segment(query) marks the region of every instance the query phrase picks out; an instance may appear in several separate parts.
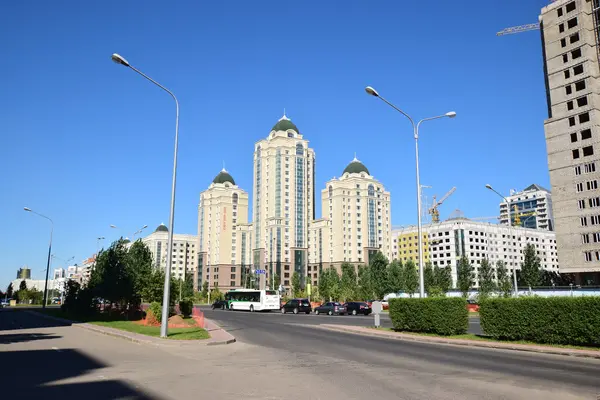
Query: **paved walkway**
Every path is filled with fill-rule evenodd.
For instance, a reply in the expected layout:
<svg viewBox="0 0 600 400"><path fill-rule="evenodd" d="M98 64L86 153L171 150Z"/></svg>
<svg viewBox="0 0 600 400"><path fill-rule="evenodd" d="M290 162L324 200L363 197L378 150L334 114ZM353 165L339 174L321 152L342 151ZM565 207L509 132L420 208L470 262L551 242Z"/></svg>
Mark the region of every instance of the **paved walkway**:
<svg viewBox="0 0 600 400"><path fill-rule="evenodd" d="M516 344L510 343L448 338L410 334L406 333L395 332L387 330L380 330L373 328L344 325L323 324L318 327L328 330L380 337L391 339L453 345L457 345L523 351L559 355L600 359L600 350L590 350L563 348L558 347L538 345ZM600 370L599 372L599 382L600 380Z"/></svg>

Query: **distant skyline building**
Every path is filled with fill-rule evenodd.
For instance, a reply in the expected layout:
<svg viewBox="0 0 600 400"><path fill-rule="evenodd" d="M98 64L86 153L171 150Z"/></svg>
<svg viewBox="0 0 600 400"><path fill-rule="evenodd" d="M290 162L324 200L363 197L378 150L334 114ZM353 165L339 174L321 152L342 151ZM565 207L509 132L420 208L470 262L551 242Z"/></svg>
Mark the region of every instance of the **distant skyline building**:
<svg viewBox="0 0 600 400"><path fill-rule="evenodd" d="M536 184L532 184L523 190L519 191L511 190L510 195L506 197L508 204L505 200L500 203L500 223L505 225L520 226L533 229L537 229L554 231L554 221L552 207L552 195L550 191ZM509 208L510 210L510 225L509 222Z"/></svg>
<svg viewBox="0 0 600 400"><path fill-rule="evenodd" d="M266 272L259 274L261 287L271 281L274 274L279 276L284 287L290 287L293 273L299 273L303 285L308 258L308 229L315 215L315 153L297 127L284 113L269 133L268 137L257 142L254 147L253 190L253 269Z"/></svg>
<svg viewBox="0 0 600 400"><path fill-rule="evenodd" d="M540 24L542 39L548 117L544 123L550 179L552 192L556 235L562 272L575 273L577 283L600 284L600 164L600 149L598 145L600 138L600 95L599 40L600 21L597 10L599 6L598 0L558 0L541 9Z"/></svg>
<svg viewBox="0 0 600 400"><path fill-rule="evenodd" d="M244 281L248 272L251 253L251 230L238 230L238 224L247 225L249 200L247 192L237 186L232 176L224 169L214 178L208 189L201 193L198 209L198 273L195 281L197 287L201 289L203 282L208 282L211 289L217 287L221 290L227 290L244 286Z"/></svg>
<svg viewBox="0 0 600 400"><path fill-rule="evenodd" d="M184 279L187 274L194 274L196 267L196 252L197 236L188 234L173 234L173 250L172 257L171 276L180 279ZM142 242L148 246L153 258L153 264L155 268L166 269L166 264L168 236L168 229L163 223L157 227L155 231L142 239Z"/></svg>

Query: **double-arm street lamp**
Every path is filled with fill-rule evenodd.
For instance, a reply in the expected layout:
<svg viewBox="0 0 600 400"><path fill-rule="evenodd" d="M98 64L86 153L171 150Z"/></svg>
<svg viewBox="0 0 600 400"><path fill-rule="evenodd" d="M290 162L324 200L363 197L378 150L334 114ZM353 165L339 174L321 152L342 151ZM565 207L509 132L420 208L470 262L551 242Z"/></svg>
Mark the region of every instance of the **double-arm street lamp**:
<svg viewBox="0 0 600 400"><path fill-rule="evenodd" d="M140 71L134 67L123 57L115 53L111 58L116 63L131 69L157 86L165 91L174 99L176 107L175 137L173 169L170 213L167 252L167 261L165 275L162 311L161 331L160 332L161 337L166 338L168 330L169 304L170 296L169 292L170 288L170 277L172 261L174 222L175 194L176 190L177 155L178 155L178 137L179 115L179 104L177 99L171 91Z"/></svg>
<svg viewBox="0 0 600 400"><path fill-rule="evenodd" d="M27 207L24 207L24 211L30 212L48 220L51 224L51 228L49 244L47 263L44 291L42 308L46 308L47 298L47 293L48 279L50 267L51 257L52 244L53 232L53 220L48 217L44 215L38 213Z"/></svg>
<svg viewBox="0 0 600 400"><path fill-rule="evenodd" d="M419 266L420 294L421 299L425 296L424 279L423 252L422 222L421 199L421 189L419 167L419 153L418 148L419 128L421 123L426 121L448 117L449 118L454 118L457 113L452 111L442 115L422 119L415 124L414 120L409 115L381 96L379 94L374 88L368 86L364 89L368 94L380 99L391 107L405 116L411 123L413 127L413 135L415 140L416 162L416 177L417 199L418 231L418 246L419 258L418 262Z"/></svg>
<svg viewBox="0 0 600 400"><path fill-rule="evenodd" d="M508 216L509 228L512 228L512 220L511 216L510 203L507 198L493 188L490 184L486 184L485 187L490 190L492 191L502 198L506 202L508 210ZM514 290L514 294L516 298L518 295L517 276L516 271L516 267L517 266L513 265L513 270Z"/></svg>

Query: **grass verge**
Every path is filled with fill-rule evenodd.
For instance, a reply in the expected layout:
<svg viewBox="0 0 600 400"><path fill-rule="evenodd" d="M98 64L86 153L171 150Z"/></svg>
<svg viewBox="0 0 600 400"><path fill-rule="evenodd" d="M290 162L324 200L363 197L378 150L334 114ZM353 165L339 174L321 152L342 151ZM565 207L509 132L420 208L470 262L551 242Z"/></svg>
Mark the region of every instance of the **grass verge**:
<svg viewBox="0 0 600 400"><path fill-rule="evenodd" d="M397 331L392 328L378 328L372 327L373 330L394 332L408 335L434 337L445 339L452 339L473 340L492 343L513 344L517 344L537 346L550 347L566 349L589 350L600 352L600 347L588 346L590 347L582 346L561 345L555 344L543 344L527 341L508 341L498 340L483 336L474 334L467 334L446 336L442 336L430 333L409 332L403 331Z"/></svg>
<svg viewBox="0 0 600 400"><path fill-rule="evenodd" d="M100 314L88 317L75 317L58 309L46 309L44 310L36 310L36 312L41 312L48 315L73 321L90 323L90 324L118 329L129 332L155 337L160 337L160 327L156 327L140 325L132 321L110 319L108 315L104 314ZM184 322L191 326L188 328L170 328L168 331L168 339L177 340L201 340L210 338L209 334L205 329L193 326L194 322L193 318L184 318Z"/></svg>

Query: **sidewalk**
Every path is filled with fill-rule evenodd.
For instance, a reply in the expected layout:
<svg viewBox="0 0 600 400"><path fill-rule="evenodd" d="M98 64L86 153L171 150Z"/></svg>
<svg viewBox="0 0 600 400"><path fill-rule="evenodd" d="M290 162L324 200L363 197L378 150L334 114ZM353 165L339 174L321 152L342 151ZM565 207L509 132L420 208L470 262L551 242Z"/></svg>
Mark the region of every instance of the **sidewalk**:
<svg viewBox="0 0 600 400"><path fill-rule="evenodd" d="M102 326L86 323L81 323L60 318L33 311L25 311L34 314L40 317L50 319L68 324L72 326L119 338L125 339L136 343L160 346L182 347L185 346L209 346L229 344L236 342L235 337L221 328L214 322L205 318L204 320L205 330L210 334L210 339L196 340L172 340L159 338Z"/></svg>
<svg viewBox="0 0 600 400"><path fill-rule="evenodd" d="M399 340L441 344L489 348L496 349L510 350L531 352L558 355L600 359L600 351L594 350L586 350L563 348L540 345L514 344L502 342L483 341L463 339L456 339L440 337L415 335L372 328L355 326L339 325L322 324L320 325L315 325L315 327L332 331L343 332L368 336Z"/></svg>

